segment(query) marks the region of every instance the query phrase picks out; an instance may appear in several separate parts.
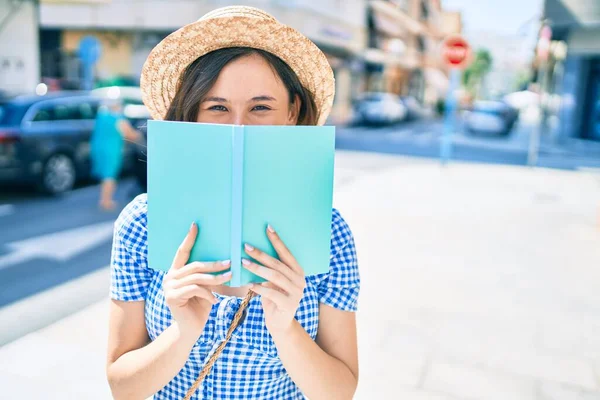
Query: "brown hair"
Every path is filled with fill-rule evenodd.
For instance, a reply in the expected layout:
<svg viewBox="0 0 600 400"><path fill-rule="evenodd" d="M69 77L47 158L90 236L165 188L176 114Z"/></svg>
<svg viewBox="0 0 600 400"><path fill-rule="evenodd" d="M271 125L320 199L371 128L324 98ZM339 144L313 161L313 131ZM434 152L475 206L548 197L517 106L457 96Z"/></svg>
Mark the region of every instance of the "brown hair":
<svg viewBox="0 0 600 400"><path fill-rule="evenodd" d="M168 109L165 120L172 121L196 122L198 115L201 101L214 85L220 73L225 66L236 59L256 54L264 58L277 74L282 81L288 92L290 105L295 103L297 96L301 102L298 116L297 125L316 125L318 120L318 114L315 102L311 93L301 84L299 79L292 69L278 57L266 51L245 47L231 47L217 50L206 54L191 63L182 74L176 93Z"/></svg>

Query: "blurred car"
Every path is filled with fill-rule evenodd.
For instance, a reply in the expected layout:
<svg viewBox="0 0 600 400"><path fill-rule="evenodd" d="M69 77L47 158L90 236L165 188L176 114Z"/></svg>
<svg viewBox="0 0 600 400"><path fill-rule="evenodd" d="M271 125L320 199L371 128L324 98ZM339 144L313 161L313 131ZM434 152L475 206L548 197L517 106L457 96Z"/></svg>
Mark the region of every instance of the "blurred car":
<svg viewBox="0 0 600 400"><path fill-rule="evenodd" d="M466 131L473 134L478 133L483 133L492 134L500 136L508 136L512 130L518 118L518 110L501 101L476 101L472 107L467 109L464 118L464 122Z"/></svg>
<svg viewBox="0 0 600 400"><path fill-rule="evenodd" d="M414 97L410 96L402 96L400 99L406 108L407 114L405 120L410 121L421 119L428 117L430 114L426 108Z"/></svg>
<svg viewBox="0 0 600 400"><path fill-rule="evenodd" d="M0 100L0 181L35 184L46 193L55 195L71 190L76 182L90 177L90 139L95 123L96 114L102 100L85 92L54 92L43 96L19 96ZM127 154L131 152L131 146L125 146L123 170L131 169L131 161Z"/></svg>
<svg viewBox="0 0 600 400"><path fill-rule="evenodd" d="M397 123L406 119L408 113L407 108L399 96L390 93L380 92L368 92L359 97L354 104L354 123L358 124L373 125L387 125Z"/></svg>

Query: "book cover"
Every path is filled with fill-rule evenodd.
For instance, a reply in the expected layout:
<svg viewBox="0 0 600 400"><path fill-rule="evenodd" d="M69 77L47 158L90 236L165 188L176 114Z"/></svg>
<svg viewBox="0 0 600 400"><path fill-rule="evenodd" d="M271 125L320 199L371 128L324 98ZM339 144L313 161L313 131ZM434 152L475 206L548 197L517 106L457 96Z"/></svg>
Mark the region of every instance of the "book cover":
<svg viewBox="0 0 600 400"><path fill-rule="evenodd" d="M330 126L244 126L158 121L148 121L148 260L150 268L167 271L177 250L194 220L199 226L199 233L189 261L218 261L230 259L232 274L231 286L240 286L253 282L263 282L261 278L241 267L241 258L249 258L242 247L247 242L275 257L277 256L266 235L267 224L272 225L303 268L307 276L327 272L329 268L335 143L335 128Z"/></svg>

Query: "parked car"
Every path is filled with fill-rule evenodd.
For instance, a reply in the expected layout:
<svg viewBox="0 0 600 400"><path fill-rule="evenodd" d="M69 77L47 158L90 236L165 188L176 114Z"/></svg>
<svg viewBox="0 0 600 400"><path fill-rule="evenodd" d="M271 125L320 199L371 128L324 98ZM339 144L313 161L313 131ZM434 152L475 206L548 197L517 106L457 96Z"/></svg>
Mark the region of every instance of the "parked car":
<svg viewBox="0 0 600 400"><path fill-rule="evenodd" d="M425 118L431 115L431 114L415 97L409 96L402 96L400 99L406 108L407 112L406 119L407 121L411 121Z"/></svg>
<svg viewBox="0 0 600 400"><path fill-rule="evenodd" d="M464 118L465 127L466 131L473 134L478 133L486 133L501 136L507 136L509 135L518 119L518 111L514 108L502 101L477 101L471 108L467 109Z"/></svg>
<svg viewBox="0 0 600 400"><path fill-rule="evenodd" d="M103 100L84 92L55 92L42 96L18 96L0 101L0 181L35 184L45 192L51 194L59 194L71 190L78 180L90 178L90 138L94 127L97 110ZM132 151L132 147L126 145L124 149L124 170L131 169L131 157L127 155Z"/></svg>
<svg viewBox="0 0 600 400"><path fill-rule="evenodd" d="M407 116L408 111L406 107L399 96L390 93L378 92L368 92L359 97L355 103L354 108L354 122L358 124L375 125L387 125L397 123L403 121Z"/></svg>

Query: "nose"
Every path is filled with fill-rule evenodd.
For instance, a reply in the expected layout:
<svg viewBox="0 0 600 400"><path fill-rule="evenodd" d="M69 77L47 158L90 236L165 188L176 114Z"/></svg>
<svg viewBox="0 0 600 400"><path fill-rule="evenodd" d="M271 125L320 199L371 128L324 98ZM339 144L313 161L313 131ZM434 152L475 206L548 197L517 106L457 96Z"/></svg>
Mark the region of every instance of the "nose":
<svg viewBox="0 0 600 400"><path fill-rule="evenodd" d="M235 125L248 125L248 115L245 113L241 112L237 112L232 115L232 121L231 123Z"/></svg>

